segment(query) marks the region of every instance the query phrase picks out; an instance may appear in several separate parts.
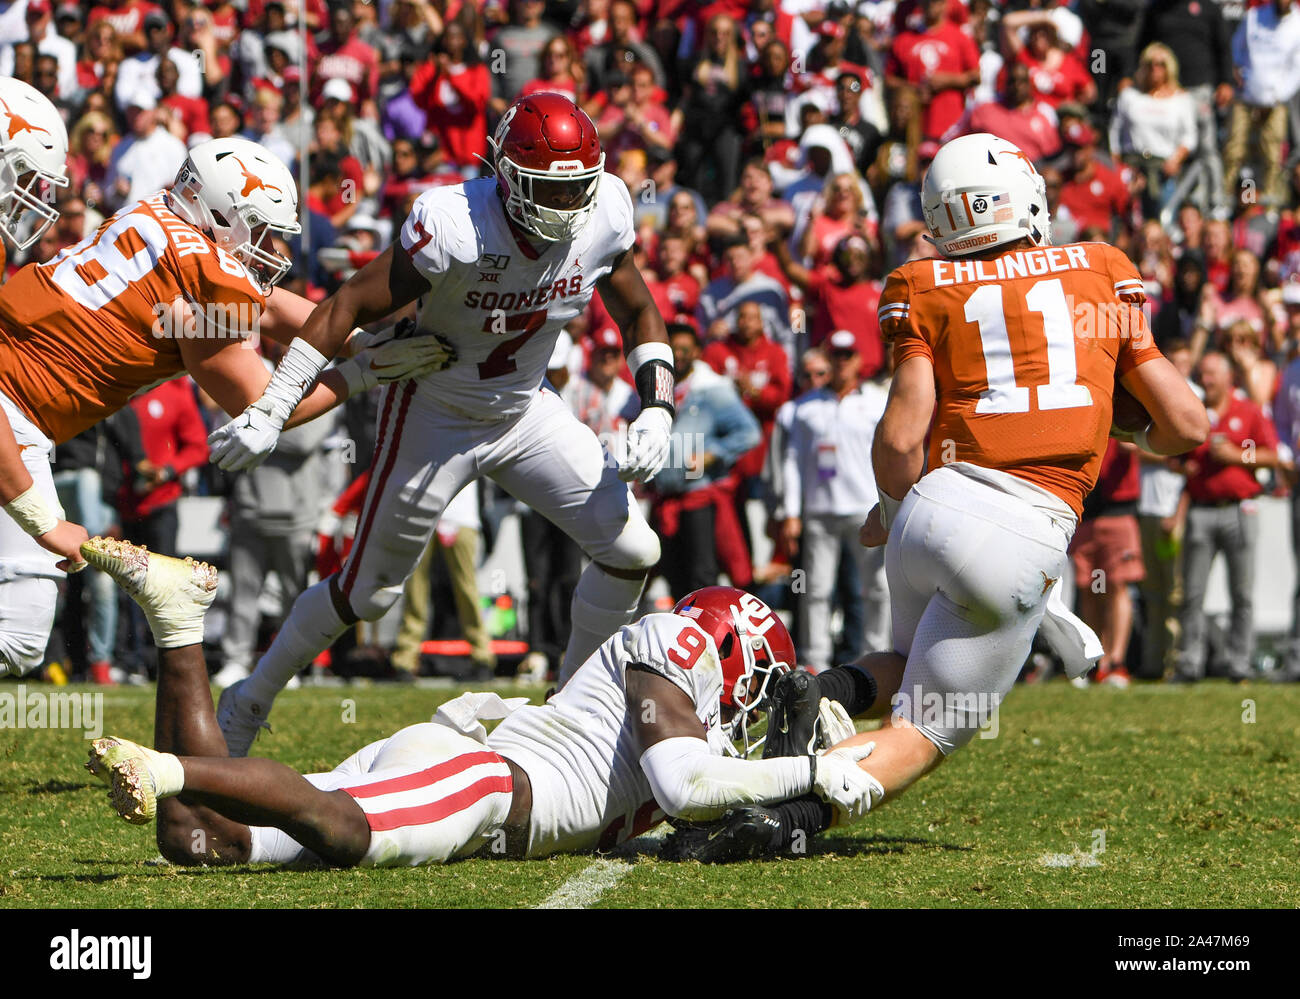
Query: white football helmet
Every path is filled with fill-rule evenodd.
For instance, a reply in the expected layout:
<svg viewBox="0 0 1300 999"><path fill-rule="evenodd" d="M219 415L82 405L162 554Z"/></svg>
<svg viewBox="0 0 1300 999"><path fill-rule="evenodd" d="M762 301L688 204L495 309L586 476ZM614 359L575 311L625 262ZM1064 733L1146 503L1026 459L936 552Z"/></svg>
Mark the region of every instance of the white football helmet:
<svg viewBox="0 0 1300 999"><path fill-rule="evenodd" d="M1050 223L1045 183L1026 154L1014 144L989 133L975 133L951 140L938 151L923 181L921 197L924 216L934 245L946 256L962 256L1028 237L1036 246L1050 243Z"/></svg>
<svg viewBox="0 0 1300 999"><path fill-rule="evenodd" d="M246 265L267 295L290 268L293 261L275 251L268 242L272 234L288 237L299 233L297 188L291 172L283 162L254 141L238 137L212 139L192 147L168 197L173 210Z"/></svg>
<svg viewBox="0 0 1300 999"><path fill-rule="evenodd" d="M39 91L17 79L0 76L0 230L20 251L34 244L60 216L52 202L52 189L67 186L66 167L68 139L64 122L52 103ZM26 237L21 239L18 235L27 212L35 214L36 222Z"/></svg>

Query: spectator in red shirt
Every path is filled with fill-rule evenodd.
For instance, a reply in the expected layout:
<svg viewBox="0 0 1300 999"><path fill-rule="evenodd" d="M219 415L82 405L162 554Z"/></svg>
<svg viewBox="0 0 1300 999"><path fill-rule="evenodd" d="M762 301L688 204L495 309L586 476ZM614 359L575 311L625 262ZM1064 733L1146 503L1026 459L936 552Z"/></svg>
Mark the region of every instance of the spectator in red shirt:
<svg viewBox="0 0 1300 999"><path fill-rule="evenodd" d="M947 19L947 0L927 0L924 8L925 30L919 33L905 33L897 37L891 50L886 80L891 87L906 83L921 87L924 107L923 131L926 138L938 139L959 120L963 111L966 94L980 80L979 55L972 39Z"/></svg>
<svg viewBox="0 0 1300 999"><path fill-rule="evenodd" d="M311 75L314 102L327 80L340 78L349 83L362 103L363 114L373 118L378 117L374 102L378 88L378 56L374 49L357 36L355 18L349 5L337 4L330 11L328 32L316 42Z"/></svg>
<svg viewBox="0 0 1300 999"><path fill-rule="evenodd" d="M710 210L706 223L707 234L711 238L723 240L733 238L741 232L743 218L748 215L758 216L764 223L782 232L788 232L793 228L795 220L793 209L787 201L774 196L774 186L769 167L761 158L755 158L746 163L741 172L739 184L727 200L720 202Z"/></svg>
<svg viewBox="0 0 1300 999"><path fill-rule="evenodd" d="M1133 605L1129 587L1146 577L1136 511L1140 488L1137 448L1110 438L1102 460L1097 485L1085 500L1082 516L1069 549L1074 568L1081 617L1101 638L1103 650L1095 681L1125 688L1131 679L1125 665L1133 618Z"/></svg>
<svg viewBox="0 0 1300 999"><path fill-rule="evenodd" d="M201 97L186 97L178 93L176 89L180 74L176 65L171 59L161 59L155 75L161 91L159 104L169 109L181 126L181 130L171 129L184 141L194 134L211 135L208 101Z"/></svg>
<svg viewBox="0 0 1300 999"><path fill-rule="evenodd" d="M1065 128L1062 139L1070 151L1072 169L1060 192L1060 203L1066 207L1081 232L1092 227L1098 227L1113 237L1118 227L1131 213L1131 196L1128 186L1117 171L1103 165L1097 157L1098 134L1091 126L1083 122L1073 122Z"/></svg>
<svg viewBox="0 0 1300 999"><path fill-rule="evenodd" d="M685 313L693 315L698 305L701 288L699 283L687 269L690 262L690 244L681 235L665 234L657 243L657 274L673 307L671 314Z"/></svg>
<svg viewBox="0 0 1300 999"><path fill-rule="evenodd" d="M113 28L124 53L131 54L143 50L147 44L144 32L144 19L151 11L161 11L160 7L145 0L108 0L105 4L92 7L87 21L88 27L93 28L100 21L107 21Z"/></svg>
<svg viewBox="0 0 1300 999"><path fill-rule="evenodd" d="M871 377L884 365L884 354L877 312L881 291L880 283L871 279L872 256L869 244L861 236L851 235L839 241L832 258L833 264L814 271L806 268L792 259L784 239L769 240L769 246L786 276L805 292L805 306L813 310L810 346L821 346L836 330L849 330L857 340L861 375L865 380Z"/></svg>
<svg viewBox="0 0 1300 999"><path fill-rule="evenodd" d="M1206 623L1203 608L1207 582L1215 555L1222 551L1226 561L1232 611L1227 636L1227 674L1234 681L1251 677L1254 638L1253 595L1255 580L1255 553L1259 529L1256 498L1263 489L1256 477L1257 469L1278 466L1277 439L1274 425L1259 408L1234 389L1231 362L1224 354L1211 350L1199 361L1198 370L1212 429L1205 443L1170 464L1187 475L1187 493L1190 499L1184 547L1184 599L1174 681L1191 682L1206 674Z"/></svg>
<svg viewBox="0 0 1300 999"><path fill-rule="evenodd" d="M1035 162L1054 156L1061 148L1061 142L1056 125L1041 108L1031 82L1031 70L1023 63L1014 63L1008 70L999 100L976 105L967 114L945 137L946 141L961 135L975 133L991 133L1016 144Z"/></svg>
<svg viewBox="0 0 1300 999"><path fill-rule="evenodd" d="M744 404L760 423L763 441L736 461L735 472L742 482L736 496L742 502L752 493L749 487L761 474L772 434L776 412L790 397L792 384L791 363L784 350L765 335L761 310L757 302L742 302L736 311L734 331L725 338L711 342L705 347L702 357L715 371L731 379Z"/></svg>
<svg viewBox="0 0 1300 999"><path fill-rule="evenodd" d="M1087 69L1061 40L1051 12L1039 9L1011 13L1002 18L1002 30L1005 49L1013 54L1014 60L1030 68L1032 85L1042 99L1054 109L1066 101L1089 105L1096 99L1097 89ZM1021 28L1028 28L1028 41L1022 43L1019 32Z"/></svg>
<svg viewBox="0 0 1300 999"><path fill-rule="evenodd" d="M563 35L550 39L541 53L539 76L525 83L520 92L520 96L528 96L534 93L545 92L561 93L586 109L587 97L585 68L579 59L572 41Z"/></svg>
<svg viewBox="0 0 1300 999"><path fill-rule="evenodd" d="M415 71L409 88L417 104L426 110L429 126L437 135L451 162L467 177L477 176L480 163L477 157L488 154L486 111L491 91L489 71L480 61L464 30L457 21L448 24L432 59Z"/></svg>
<svg viewBox="0 0 1300 999"><path fill-rule="evenodd" d="M653 71L648 65L637 63L628 72L629 86L618 91L626 99L613 101L595 123L608 160L616 159L619 154L630 149L648 150L652 147L671 149L677 137L668 110L653 99L656 88Z"/></svg>

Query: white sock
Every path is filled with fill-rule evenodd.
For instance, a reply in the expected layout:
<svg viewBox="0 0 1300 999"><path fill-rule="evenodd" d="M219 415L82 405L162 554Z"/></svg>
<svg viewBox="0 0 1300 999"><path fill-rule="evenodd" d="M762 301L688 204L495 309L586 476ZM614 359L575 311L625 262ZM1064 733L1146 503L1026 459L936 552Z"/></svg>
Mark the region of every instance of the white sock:
<svg viewBox="0 0 1300 999"><path fill-rule="evenodd" d="M155 793L158 798L174 796L180 793L184 787L184 770L179 758L171 753L157 751L141 746L149 763L149 767L155 781Z"/></svg>
<svg viewBox="0 0 1300 999"><path fill-rule="evenodd" d="M330 582L327 578L304 591L295 602L288 617L267 652L262 656L253 672L240 689L241 697L269 707L278 694L300 670L309 664L349 627L338 616L329 592Z"/></svg>
<svg viewBox="0 0 1300 999"><path fill-rule="evenodd" d="M559 686L563 686L578 668L618 629L633 620L644 585L644 579L630 580L614 576L606 572L593 562L588 565L581 575L575 590L571 606L571 635L559 673Z"/></svg>

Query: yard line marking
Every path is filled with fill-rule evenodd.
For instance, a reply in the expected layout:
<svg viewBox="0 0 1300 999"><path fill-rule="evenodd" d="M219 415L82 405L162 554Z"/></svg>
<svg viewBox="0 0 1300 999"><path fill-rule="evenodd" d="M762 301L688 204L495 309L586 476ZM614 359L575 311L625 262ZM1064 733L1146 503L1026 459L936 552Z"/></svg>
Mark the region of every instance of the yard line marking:
<svg viewBox="0 0 1300 999"><path fill-rule="evenodd" d="M624 860L601 858L568 879L554 892L538 905L536 909L581 909L593 905L611 888L634 869L632 864ZM667 823L663 823L641 836L624 844L619 849L619 853L635 855L639 846L644 847L662 840L669 834L670 828Z"/></svg>
<svg viewBox="0 0 1300 999"><path fill-rule="evenodd" d="M632 865L623 861L600 859L568 879L554 892L538 905L536 909L582 909L594 904L600 897L633 869Z"/></svg>

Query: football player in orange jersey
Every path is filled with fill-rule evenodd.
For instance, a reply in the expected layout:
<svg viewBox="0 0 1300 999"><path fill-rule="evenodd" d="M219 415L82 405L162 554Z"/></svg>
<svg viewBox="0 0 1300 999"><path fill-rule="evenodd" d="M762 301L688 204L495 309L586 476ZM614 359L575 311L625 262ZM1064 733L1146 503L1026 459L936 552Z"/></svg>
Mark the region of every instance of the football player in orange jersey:
<svg viewBox="0 0 1300 999"><path fill-rule="evenodd" d="M1152 423L1134 437L1141 447L1158 454L1181 454L1206 439L1207 413L1184 379L1155 346L1140 308L1145 298L1137 271L1122 253L1101 242L1051 246L1044 182L1021 149L988 133L953 139L938 152L923 182L922 200L927 226L940 257L906 263L890 274L879 307L882 333L893 342L895 369L887 407L875 435L871 456L881 499L860 531L864 546L885 545L895 647L813 677L794 673L776 687L771 725L810 743L819 699L829 695L852 714L888 718L881 729L849 738L841 746L875 742L875 751L858 765L883 785L887 802L990 724L1026 660L1054 586L1069 566L1066 552L1086 494L1093 488L1112 423L1112 393L1116 378L1146 408ZM815 832L829 820L814 807L796 816L790 804L733 815L733 841L779 847L789 842L790 823Z"/></svg>
<svg viewBox="0 0 1300 999"><path fill-rule="evenodd" d="M294 372L295 336L314 307L311 302L274 286L292 263L271 248L271 237L298 233L296 184L287 167L257 144L238 137L208 141L192 149L171 190L124 207L87 239L45 263L24 266L0 292L0 501L10 516L0 518L0 672L27 673L40 664L54 611L56 583L63 570L78 567L85 529L62 519L47 461L52 448L119 409L138 391L186 371L232 416L275 388L249 338L263 334L291 345L280 381ZM396 380L446 360L446 350L434 337L374 342L324 377L293 414L291 422L303 422L380 381ZM34 209L31 180L23 190L26 208Z"/></svg>

